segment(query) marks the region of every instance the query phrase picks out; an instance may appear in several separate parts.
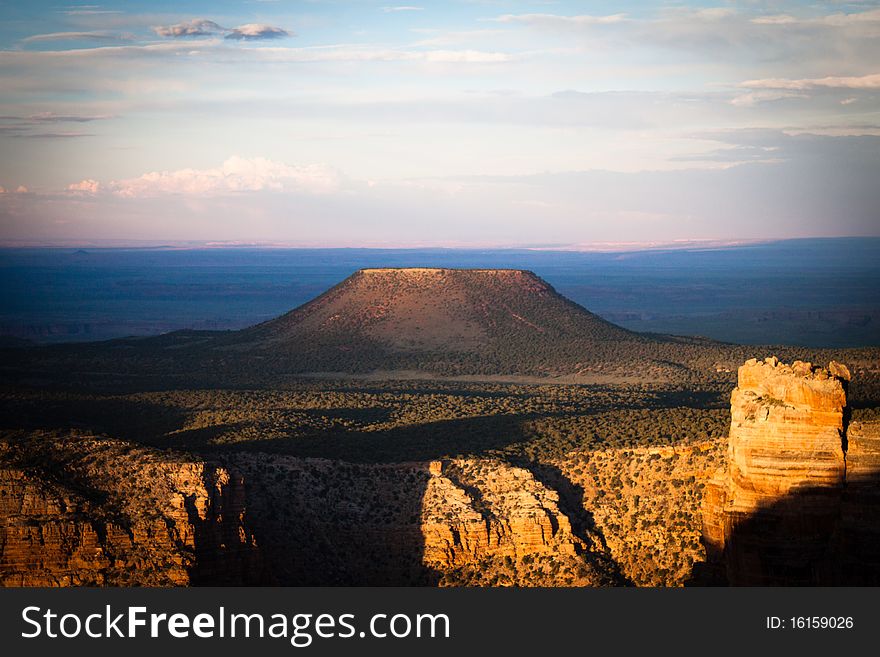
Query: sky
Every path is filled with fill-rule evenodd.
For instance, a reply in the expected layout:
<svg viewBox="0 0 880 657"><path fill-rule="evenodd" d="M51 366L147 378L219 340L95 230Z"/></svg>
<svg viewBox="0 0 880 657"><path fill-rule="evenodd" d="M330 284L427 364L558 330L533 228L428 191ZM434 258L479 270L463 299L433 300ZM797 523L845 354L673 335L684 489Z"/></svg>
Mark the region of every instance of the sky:
<svg viewBox="0 0 880 657"><path fill-rule="evenodd" d="M67 4L62 0L0 1L0 244L101 240L278 243L307 246L585 246L597 243L880 235L880 2L777 0L675 2L450 0L435 2L248 0L170 1L162 0Z"/></svg>

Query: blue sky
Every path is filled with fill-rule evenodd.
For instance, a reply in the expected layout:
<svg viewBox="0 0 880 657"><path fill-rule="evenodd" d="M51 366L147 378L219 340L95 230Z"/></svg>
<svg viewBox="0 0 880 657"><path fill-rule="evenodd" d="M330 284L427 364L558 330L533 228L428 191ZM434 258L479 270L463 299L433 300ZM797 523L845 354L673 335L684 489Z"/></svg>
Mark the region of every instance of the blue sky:
<svg viewBox="0 0 880 657"><path fill-rule="evenodd" d="M880 234L880 5L876 2L509 2L485 0L410 3L303 1L122 2L71 4L56 2L0 2L0 241L108 240L260 241L312 245L582 245L597 242L746 239Z"/></svg>

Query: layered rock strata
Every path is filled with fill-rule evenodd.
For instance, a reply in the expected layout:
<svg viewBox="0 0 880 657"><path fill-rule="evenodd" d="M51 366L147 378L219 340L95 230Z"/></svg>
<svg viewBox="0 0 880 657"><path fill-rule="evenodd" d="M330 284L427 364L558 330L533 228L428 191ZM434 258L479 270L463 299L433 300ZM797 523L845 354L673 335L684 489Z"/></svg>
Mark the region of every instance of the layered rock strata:
<svg viewBox="0 0 880 657"><path fill-rule="evenodd" d="M613 584L615 571L600 542L574 534L569 518L558 507L558 494L537 481L529 471L490 459L465 459L389 465L367 465L317 459L237 454L236 466L242 468L252 494L248 513L276 583L290 585L400 585L423 584L456 585L514 585Z"/></svg>
<svg viewBox="0 0 880 657"><path fill-rule="evenodd" d="M587 546L573 535L569 519L558 508L559 494L544 487L526 470L490 461L475 461L457 460L435 465L434 475L428 481L422 510L421 529L425 538L424 561L436 568L442 569L493 556L520 558L527 554L554 553L573 555Z"/></svg>
<svg viewBox="0 0 880 657"><path fill-rule="evenodd" d="M560 508L560 493L542 484L529 470L488 459L462 459L433 463L422 506L421 531L424 537L423 563L444 574L451 584L508 584L521 586L562 585L608 585L621 583L622 577L599 537L585 531L575 533L570 519Z"/></svg>
<svg viewBox="0 0 880 657"><path fill-rule="evenodd" d="M11 586L165 586L257 583L261 569L259 552L245 522L243 480L225 468L105 439L49 436L32 436L3 444L0 472L0 585Z"/></svg>
<svg viewBox="0 0 880 657"><path fill-rule="evenodd" d="M710 574L733 585L824 585L842 583L867 583L877 568L876 556L869 548L877 534L876 518L872 518L878 492L877 467L880 457L875 428L848 426L846 390L850 375L846 367L833 361L826 369L797 361L789 366L769 357L762 362L752 359L739 368L738 383L731 396L731 420L727 465L707 486L703 506L703 537Z"/></svg>

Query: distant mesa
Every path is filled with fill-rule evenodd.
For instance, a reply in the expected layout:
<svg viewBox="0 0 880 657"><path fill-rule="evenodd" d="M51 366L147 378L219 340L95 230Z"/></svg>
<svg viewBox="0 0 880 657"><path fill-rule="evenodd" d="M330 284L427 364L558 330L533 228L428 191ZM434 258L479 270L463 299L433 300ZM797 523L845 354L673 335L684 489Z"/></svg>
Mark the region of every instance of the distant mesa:
<svg viewBox="0 0 880 657"><path fill-rule="evenodd" d="M600 318L561 296L547 283L531 272L516 270L472 270L409 268L405 269L363 269L318 298L283 316L252 329L248 334L264 339L286 340L311 336L316 332L345 338L356 335L378 345L400 351L487 352L505 342L521 340L545 341L585 336L598 340L632 340L635 335Z"/></svg>
<svg viewBox="0 0 880 657"><path fill-rule="evenodd" d="M529 271L501 269L380 268L360 270L315 299L281 317L231 335L225 347L231 355L245 351L260 356L264 365L283 365L286 369L316 372L390 370L413 370L445 374L515 373L534 374L572 374L585 364L624 354L624 345L644 344L651 340L608 322L557 293L546 281Z"/></svg>

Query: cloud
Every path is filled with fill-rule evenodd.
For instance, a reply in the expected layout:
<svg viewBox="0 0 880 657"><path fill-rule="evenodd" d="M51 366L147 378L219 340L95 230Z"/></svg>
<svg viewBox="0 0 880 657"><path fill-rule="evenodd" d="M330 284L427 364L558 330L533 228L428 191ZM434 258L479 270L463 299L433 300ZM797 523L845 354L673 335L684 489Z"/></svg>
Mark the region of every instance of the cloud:
<svg viewBox="0 0 880 657"><path fill-rule="evenodd" d="M384 13L404 12L417 11L421 11L425 8L418 6L385 6L381 8Z"/></svg>
<svg viewBox="0 0 880 657"><path fill-rule="evenodd" d="M426 50L381 48L369 47L330 46L332 47L302 48L266 47L253 54L261 60L279 62L374 62L421 61L433 63L495 63L512 61L516 57L508 53L467 49L463 50L436 49Z"/></svg>
<svg viewBox="0 0 880 657"><path fill-rule="evenodd" d="M95 194L106 192L125 198L148 197L175 194L201 196L212 196L248 192L301 192L313 194L323 194L337 190L342 184L341 175L332 168L322 165L291 165L270 160L262 157L250 158L231 156L218 167L205 169L186 168L174 171L149 172L135 178L114 181L104 184L88 179L67 186L67 191L76 194Z"/></svg>
<svg viewBox="0 0 880 657"><path fill-rule="evenodd" d="M224 34L226 39L235 40L268 40L293 36L288 30L266 24L258 23L245 24L234 28L225 28L214 21L202 18L198 18L167 26L157 26L152 29L159 36L174 38L182 38L212 36Z"/></svg>
<svg viewBox="0 0 880 657"><path fill-rule="evenodd" d="M130 41L134 39L134 36L130 34L119 34L107 32L94 31L88 32L59 32L42 34L38 34L26 37L21 40L22 43L31 43L55 41L82 40L103 41Z"/></svg>
<svg viewBox="0 0 880 657"><path fill-rule="evenodd" d="M56 131L52 132L43 132L12 135L16 137L31 139L66 139L95 136L93 133L89 133L74 131Z"/></svg>
<svg viewBox="0 0 880 657"><path fill-rule="evenodd" d="M67 186L67 191L76 194L88 194L92 195L96 194L101 190L101 186L98 181L91 179L85 179L77 183L72 183Z"/></svg>
<svg viewBox="0 0 880 657"><path fill-rule="evenodd" d="M535 26L579 26L606 25L624 22L628 19L624 13L603 16L585 15L566 16L542 13L533 13L529 14L508 14L499 16L491 20L501 23L517 23Z"/></svg>
<svg viewBox="0 0 880 657"><path fill-rule="evenodd" d="M226 39L243 40L265 40L281 38L291 36L291 33L281 28L265 24L255 24L246 24L232 29L225 37Z"/></svg>
<svg viewBox="0 0 880 657"><path fill-rule="evenodd" d="M798 23L798 19L790 15L784 14L780 14L778 15L769 15L761 16L750 19L750 22L759 25L788 25Z"/></svg>
<svg viewBox="0 0 880 657"><path fill-rule="evenodd" d="M740 94L731 99L730 104L739 107L752 107L765 102L769 102L795 98L800 99L804 99L810 97L805 94L790 90L761 90L757 91L752 91L744 94Z"/></svg>
<svg viewBox="0 0 880 657"><path fill-rule="evenodd" d="M93 136L93 134L75 130L58 130L54 129L55 124L76 123L85 123L113 118L111 115L93 115L59 114L52 112L42 112L25 116L17 115L0 115L0 135L5 135L12 138L35 139L67 139L81 137Z"/></svg>
<svg viewBox="0 0 880 657"><path fill-rule="evenodd" d="M195 37L204 36L212 36L229 31L215 22L210 20L201 18L166 26L157 26L153 28L154 32L159 36L175 38Z"/></svg>
<svg viewBox="0 0 880 657"><path fill-rule="evenodd" d="M470 50L434 50L421 53L408 53L415 59L423 59L428 62L437 63L493 63L506 62L512 59L511 55L505 53Z"/></svg>
<svg viewBox="0 0 880 657"><path fill-rule="evenodd" d="M741 83L741 87L756 89L808 90L820 88L841 89L880 89L880 73L861 76L832 76L821 78L793 79L779 78L772 78L751 80Z"/></svg>
<svg viewBox="0 0 880 657"><path fill-rule="evenodd" d="M662 8L637 14L587 15L560 15L549 13L507 14L488 19L498 23L522 25L533 29L550 30L582 39L586 45L642 49L655 45L672 51L689 51L697 53L703 63L719 61L719 50L728 49L743 53L741 57L727 60L740 65L748 61L765 65L769 62L784 63L800 67L809 62L826 64L829 59L847 58L854 62L875 62L880 54L880 9L848 13L802 16L791 14L762 15L749 7L735 9L727 7L697 8L680 6Z"/></svg>
<svg viewBox="0 0 880 657"><path fill-rule="evenodd" d="M873 9L862 12L846 13L838 13L823 17L820 21L828 25L837 26L843 26L876 23L880 23L880 9Z"/></svg>
<svg viewBox="0 0 880 657"><path fill-rule="evenodd" d="M81 123L114 118L110 115L62 115L51 112L43 112L28 116L24 120L33 123L55 123L70 122Z"/></svg>
<svg viewBox="0 0 880 657"><path fill-rule="evenodd" d="M87 16L109 14L119 14L124 13L120 10L110 10L102 9L100 5L82 5L80 6L73 6L61 11L61 13L72 16Z"/></svg>

